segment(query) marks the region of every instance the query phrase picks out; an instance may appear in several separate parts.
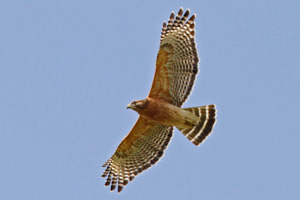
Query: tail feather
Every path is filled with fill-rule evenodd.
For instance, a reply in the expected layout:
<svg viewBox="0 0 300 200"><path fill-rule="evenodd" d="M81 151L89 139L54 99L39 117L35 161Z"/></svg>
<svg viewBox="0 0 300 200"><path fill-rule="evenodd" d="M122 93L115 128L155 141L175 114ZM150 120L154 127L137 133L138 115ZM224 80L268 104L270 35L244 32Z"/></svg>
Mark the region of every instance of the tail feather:
<svg viewBox="0 0 300 200"><path fill-rule="evenodd" d="M182 108L185 110L191 112L197 116L199 118L196 125L192 126L189 128L185 128L185 129L177 127L187 138L197 146L205 140L207 136L211 133L214 125L216 121L215 116L216 118L216 112L215 105L209 105L205 106L188 108Z"/></svg>

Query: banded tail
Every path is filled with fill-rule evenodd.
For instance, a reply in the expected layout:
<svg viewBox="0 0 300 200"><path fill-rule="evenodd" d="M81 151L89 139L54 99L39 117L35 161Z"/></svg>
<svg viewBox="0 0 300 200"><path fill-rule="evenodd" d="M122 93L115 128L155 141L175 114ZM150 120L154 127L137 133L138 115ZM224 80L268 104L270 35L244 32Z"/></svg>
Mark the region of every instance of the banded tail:
<svg viewBox="0 0 300 200"><path fill-rule="evenodd" d="M197 125L193 126L190 127L192 128L185 128L185 129L176 127L187 137L187 138L197 146L205 140L207 136L211 133L214 125L216 121L215 116L216 118L216 112L215 105L209 105L205 106L188 108L182 108L185 110L191 112L197 116L199 118L197 122Z"/></svg>

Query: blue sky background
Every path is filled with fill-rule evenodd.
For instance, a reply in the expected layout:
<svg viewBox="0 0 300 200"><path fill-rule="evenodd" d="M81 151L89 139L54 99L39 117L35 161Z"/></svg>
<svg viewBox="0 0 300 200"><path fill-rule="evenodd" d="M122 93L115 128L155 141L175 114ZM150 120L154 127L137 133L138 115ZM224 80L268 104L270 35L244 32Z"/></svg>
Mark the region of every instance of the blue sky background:
<svg viewBox="0 0 300 200"><path fill-rule="evenodd" d="M300 94L300 63L299 59L300 45L300 1L240 1L236 0L224 1L110 1L89 0L85 1L37 1L7 1L3 0L0 7L0 199L7 200L125 199L209 199L295 199L299 197L300 159L300 108L299 104ZM167 20L172 10L177 12L181 6L185 9L190 8L192 13L196 13L196 41L201 60L200 71L192 94L184 107L216 104L218 109L218 120L213 133L200 147L196 147L177 130L163 158L159 163L139 176L125 187L121 194L111 193L100 176L104 170L101 166L114 152L119 143L130 130L138 117L137 113L126 109L126 105L133 100L147 97L153 78L162 22Z"/></svg>

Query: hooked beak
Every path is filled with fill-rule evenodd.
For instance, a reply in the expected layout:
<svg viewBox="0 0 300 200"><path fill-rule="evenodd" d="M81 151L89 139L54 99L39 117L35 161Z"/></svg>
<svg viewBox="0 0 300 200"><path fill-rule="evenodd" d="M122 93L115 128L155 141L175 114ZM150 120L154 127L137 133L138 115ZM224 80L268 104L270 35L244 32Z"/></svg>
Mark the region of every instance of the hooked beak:
<svg viewBox="0 0 300 200"><path fill-rule="evenodd" d="M126 108L129 109L130 108L131 110L132 106L131 108L131 104L132 103L128 104Z"/></svg>

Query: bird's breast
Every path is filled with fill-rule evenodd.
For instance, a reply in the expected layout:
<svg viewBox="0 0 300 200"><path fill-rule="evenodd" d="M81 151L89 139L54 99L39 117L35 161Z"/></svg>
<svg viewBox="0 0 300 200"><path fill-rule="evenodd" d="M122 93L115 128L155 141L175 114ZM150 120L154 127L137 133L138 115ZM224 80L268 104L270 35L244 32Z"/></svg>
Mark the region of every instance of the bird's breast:
<svg viewBox="0 0 300 200"><path fill-rule="evenodd" d="M139 114L143 117L149 120L157 122L162 124L174 126L175 125L181 120L180 114L182 109L166 102L155 100L150 100L148 106Z"/></svg>

